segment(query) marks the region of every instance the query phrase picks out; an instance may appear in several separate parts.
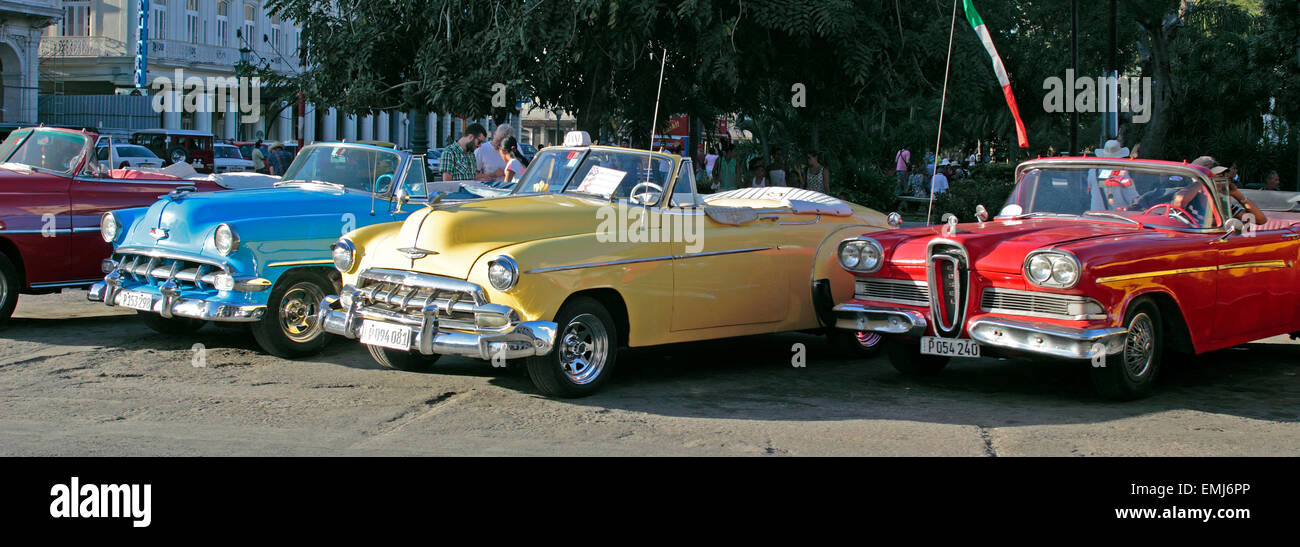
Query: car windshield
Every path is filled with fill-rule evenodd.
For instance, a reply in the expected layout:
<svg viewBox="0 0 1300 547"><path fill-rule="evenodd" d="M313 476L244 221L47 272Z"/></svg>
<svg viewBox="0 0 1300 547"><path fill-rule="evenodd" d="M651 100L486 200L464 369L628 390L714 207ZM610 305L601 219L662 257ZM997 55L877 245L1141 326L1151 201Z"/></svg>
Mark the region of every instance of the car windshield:
<svg viewBox="0 0 1300 547"><path fill-rule="evenodd" d="M1083 167L1060 167L1027 169L1021 175L1016 188L1003 210L1003 216L1086 216L1122 220L1117 217L1145 224L1190 228L1208 228L1218 226L1220 221L1214 195L1202 181L1179 174L1151 169L1118 169L1100 166L1095 168Z"/></svg>
<svg viewBox="0 0 1300 547"><path fill-rule="evenodd" d="M639 195L645 192L661 196L669 182L673 162L664 156L643 152L603 149L549 148L539 152L530 164L514 193L575 193L593 195L604 199L629 197L633 190Z"/></svg>
<svg viewBox="0 0 1300 547"><path fill-rule="evenodd" d="M299 154L287 170L281 182L324 182L358 190L383 194L390 190L401 158L396 152L369 147L321 145L308 147Z"/></svg>
<svg viewBox="0 0 1300 547"><path fill-rule="evenodd" d="M239 149L232 146L216 146L214 149L215 157L218 158L239 159L243 159Z"/></svg>
<svg viewBox="0 0 1300 547"><path fill-rule="evenodd" d="M0 146L0 162L21 164L33 168L68 175L72 175L80 163L88 141L86 135L48 130L34 129L13 132Z"/></svg>

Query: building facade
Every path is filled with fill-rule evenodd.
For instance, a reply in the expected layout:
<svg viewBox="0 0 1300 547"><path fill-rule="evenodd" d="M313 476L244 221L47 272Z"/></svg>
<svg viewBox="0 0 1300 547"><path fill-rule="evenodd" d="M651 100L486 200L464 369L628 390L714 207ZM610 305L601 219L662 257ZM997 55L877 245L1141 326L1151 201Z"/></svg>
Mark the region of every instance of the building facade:
<svg viewBox="0 0 1300 547"><path fill-rule="evenodd" d="M37 119L39 72L38 54L44 31L62 15L58 0L28 0L24 1L0 0L0 122L11 124L33 124Z"/></svg>

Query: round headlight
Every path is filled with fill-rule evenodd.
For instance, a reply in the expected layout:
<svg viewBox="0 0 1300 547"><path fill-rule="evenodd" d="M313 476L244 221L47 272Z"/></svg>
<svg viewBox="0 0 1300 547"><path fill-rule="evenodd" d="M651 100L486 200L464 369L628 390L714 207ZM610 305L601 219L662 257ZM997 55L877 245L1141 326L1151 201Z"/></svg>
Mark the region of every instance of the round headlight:
<svg viewBox="0 0 1300 547"><path fill-rule="evenodd" d="M1077 278L1078 274L1077 266L1070 260L1062 257L1053 260L1052 276L1052 280L1057 283L1064 286L1071 286Z"/></svg>
<svg viewBox="0 0 1300 547"><path fill-rule="evenodd" d="M1046 255L1040 254L1030 259L1027 270L1030 280L1036 283L1042 283L1051 278L1053 271L1053 265L1051 260Z"/></svg>
<svg viewBox="0 0 1300 547"><path fill-rule="evenodd" d="M347 273L351 271L355 265L355 246L347 239L341 239L331 246L333 263L340 272Z"/></svg>
<svg viewBox="0 0 1300 547"><path fill-rule="evenodd" d="M860 264L859 269L867 271L874 271L880 266L881 258L881 251L879 247L872 242L864 242L865 244L861 246L860 257Z"/></svg>
<svg viewBox="0 0 1300 547"><path fill-rule="evenodd" d="M106 242L111 243L115 241L120 230L120 226L117 221L116 217L111 213L104 213L101 218L101 224L100 229L102 238Z"/></svg>
<svg viewBox="0 0 1300 547"><path fill-rule="evenodd" d="M214 245L217 251L224 255L229 255L239 248L239 239L233 228L224 223L219 225L214 233Z"/></svg>
<svg viewBox="0 0 1300 547"><path fill-rule="evenodd" d="M488 275L489 281L493 287L500 291L507 291L514 287L518 280L519 274L517 265L512 259L506 256L500 256L488 263Z"/></svg>
<svg viewBox="0 0 1300 547"><path fill-rule="evenodd" d="M857 268L862 258L860 249L855 245L850 243L842 246L840 252L839 261L844 268L852 270Z"/></svg>

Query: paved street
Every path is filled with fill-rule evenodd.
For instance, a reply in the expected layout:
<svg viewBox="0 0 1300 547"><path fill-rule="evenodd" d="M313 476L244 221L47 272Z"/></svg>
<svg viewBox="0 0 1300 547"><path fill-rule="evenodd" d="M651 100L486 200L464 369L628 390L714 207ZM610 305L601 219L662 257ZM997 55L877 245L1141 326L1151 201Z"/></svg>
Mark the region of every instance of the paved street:
<svg viewBox="0 0 1300 547"><path fill-rule="evenodd" d="M208 326L193 337L156 335L130 314L85 302L85 292L70 291L62 295L23 297L13 321L0 335L0 454L9 456L146 455L880 455L931 456L1298 455L1300 446L1300 345L1283 336L1184 362L1167 361L1163 384L1151 399L1122 404L1103 401L1091 393L1085 366L986 359L956 362L936 379L901 379L882 357L868 361L829 359L821 338L793 333L622 352L614 382L598 395L582 400L549 400L536 395L526 377L467 359L444 359L431 375L381 370L359 345L338 341L321 356L298 363L264 356L244 331ZM791 345L805 343L810 358L805 369L790 366ZM205 368L193 367L195 342L207 347Z"/></svg>

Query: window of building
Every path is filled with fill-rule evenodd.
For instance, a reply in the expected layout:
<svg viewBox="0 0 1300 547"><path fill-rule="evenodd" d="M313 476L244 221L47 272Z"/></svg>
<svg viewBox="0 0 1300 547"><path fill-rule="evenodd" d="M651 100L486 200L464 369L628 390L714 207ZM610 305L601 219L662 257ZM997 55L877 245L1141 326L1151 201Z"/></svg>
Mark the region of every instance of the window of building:
<svg viewBox="0 0 1300 547"><path fill-rule="evenodd" d="M58 26L59 36L90 36L91 6L90 0L64 0L62 4L63 8L63 17Z"/></svg>
<svg viewBox="0 0 1300 547"><path fill-rule="evenodd" d="M257 31L257 9L255 5L251 4L244 5L244 18L243 39L245 43L240 45L251 48L256 48L260 40Z"/></svg>
<svg viewBox="0 0 1300 547"><path fill-rule="evenodd" d="M186 9L186 18L187 38L190 43L199 43L202 38L202 27L199 21L199 11L198 0L187 0Z"/></svg>
<svg viewBox="0 0 1300 547"><path fill-rule="evenodd" d="M280 51L283 44L283 34L280 22L280 19L278 15L272 14L270 18L271 20L271 35L270 37L272 49L278 52Z"/></svg>
<svg viewBox="0 0 1300 547"><path fill-rule="evenodd" d="M151 3L150 24L150 39L167 39L167 7L166 0L155 0Z"/></svg>
<svg viewBox="0 0 1300 547"><path fill-rule="evenodd" d="M217 38L216 43L220 46L229 46L229 19L231 6L229 1L222 1L218 3L217 26Z"/></svg>

